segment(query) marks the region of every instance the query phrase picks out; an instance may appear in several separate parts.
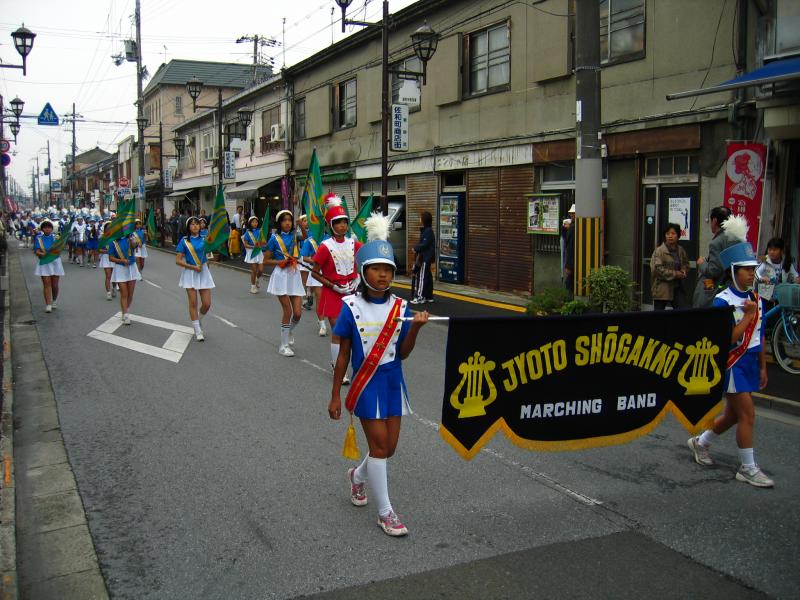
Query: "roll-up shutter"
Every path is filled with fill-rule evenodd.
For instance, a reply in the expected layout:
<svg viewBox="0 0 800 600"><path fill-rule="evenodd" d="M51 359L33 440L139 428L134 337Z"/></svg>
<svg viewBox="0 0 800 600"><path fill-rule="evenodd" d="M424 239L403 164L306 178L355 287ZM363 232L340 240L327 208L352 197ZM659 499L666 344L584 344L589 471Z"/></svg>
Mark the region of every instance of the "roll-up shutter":
<svg viewBox="0 0 800 600"><path fill-rule="evenodd" d="M438 231L437 215L438 179L435 174L417 174L406 176L406 208L407 254L407 263L409 272L414 263L413 246L418 243L420 234L419 227L419 215L426 210L430 212L433 217L433 232ZM436 255L438 258L438 247Z"/></svg>
<svg viewBox="0 0 800 600"><path fill-rule="evenodd" d="M324 194L333 193L340 197L344 197L346 199L347 205L351 218L355 218L358 210L356 203L356 197L358 189L356 181L352 180L348 181L339 181L323 184Z"/></svg>
<svg viewBox="0 0 800 600"><path fill-rule="evenodd" d="M519 291L531 293L532 288L533 256L531 235L527 233L527 201L525 194L533 193L534 177L532 165L500 168L499 201L499 289L506 291Z"/></svg>
<svg viewBox="0 0 800 600"><path fill-rule="evenodd" d="M466 281L468 285L495 289L499 288L498 252L499 236L498 195L499 173L498 169L474 169L467 171L467 200Z"/></svg>

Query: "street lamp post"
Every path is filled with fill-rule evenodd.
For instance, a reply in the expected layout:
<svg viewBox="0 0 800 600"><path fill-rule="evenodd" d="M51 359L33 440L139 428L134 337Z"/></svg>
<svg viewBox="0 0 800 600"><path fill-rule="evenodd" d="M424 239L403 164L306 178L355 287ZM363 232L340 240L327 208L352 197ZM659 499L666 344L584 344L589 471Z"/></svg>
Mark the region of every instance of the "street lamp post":
<svg viewBox="0 0 800 600"><path fill-rule="evenodd" d="M5 68L15 68L23 70L23 75L26 76L26 60L32 49L36 34L24 27L24 24L11 34L15 48L22 58L23 63L22 65L0 64L0 67Z"/></svg>
<svg viewBox="0 0 800 600"><path fill-rule="evenodd" d="M224 115L223 108L222 87L218 88L218 101L216 106L208 106L198 105L196 102L202 91L204 84L200 79L194 77L186 83L187 92L191 98L193 105L193 112L196 112L197 108L217 111L218 154L217 159L218 183L221 187L223 180L224 158L222 149L223 143L223 129L222 124ZM241 108L237 110L238 120L246 129L252 121L254 111L246 108Z"/></svg>
<svg viewBox="0 0 800 600"><path fill-rule="evenodd" d="M19 119L25 103L19 97L15 97L10 103L11 107L9 116L13 116L14 120L10 124L10 128L11 132L14 137L14 143L17 144L17 137L20 127ZM0 164L0 193L4 199L7 194L6 170L4 165ZM5 139L4 126L5 109L3 96L0 94L0 139Z"/></svg>
<svg viewBox="0 0 800 600"><path fill-rule="evenodd" d="M419 72L391 69L388 64L389 58L389 9L388 0L383 0L382 13L382 19L380 23L373 23L362 21L346 19L346 11L353 0L335 0L342 12L342 30L344 34L346 25L355 25L363 27L380 27L382 36L381 119L381 211L384 216L388 215L388 161L389 137L389 101L388 90L390 73L405 79L414 79L421 78L424 86L426 82L426 71L427 63L435 53L438 43L438 37L435 31L426 23L411 35L412 43L415 53L423 65L423 71Z"/></svg>

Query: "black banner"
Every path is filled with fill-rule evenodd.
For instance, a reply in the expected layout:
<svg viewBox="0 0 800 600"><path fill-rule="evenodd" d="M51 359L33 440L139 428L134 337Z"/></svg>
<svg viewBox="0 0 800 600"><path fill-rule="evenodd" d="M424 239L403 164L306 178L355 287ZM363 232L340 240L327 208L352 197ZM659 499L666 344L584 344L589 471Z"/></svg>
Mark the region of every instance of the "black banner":
<svg viewBox="0 0 800 600"><path fill-rule="evenodd" d="M721 406L722 386L731 333L730 308L714 308L697 310L604 314L568 317L450 319L440 434L464 459L471 459L499 428L516 444L529 449L559 451L620 444L648 434L670 410L688 431L694 434L706 426Z"/></svg>

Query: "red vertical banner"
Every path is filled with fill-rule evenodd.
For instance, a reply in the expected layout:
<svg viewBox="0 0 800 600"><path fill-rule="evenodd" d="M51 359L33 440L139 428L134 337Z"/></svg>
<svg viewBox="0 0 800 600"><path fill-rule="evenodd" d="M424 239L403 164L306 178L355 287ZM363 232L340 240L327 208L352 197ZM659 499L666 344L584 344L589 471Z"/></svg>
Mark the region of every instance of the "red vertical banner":
<svg viewBox="0 0 800 600"><path fill-rule="evenodd" d="M760 226L763 191L766 169L767 147L762 144L743 142L728 142L727 153L724 205L728 207L734 215L744 215L749 225L748 240L755 251L759 251L757 247Z"/></svg>

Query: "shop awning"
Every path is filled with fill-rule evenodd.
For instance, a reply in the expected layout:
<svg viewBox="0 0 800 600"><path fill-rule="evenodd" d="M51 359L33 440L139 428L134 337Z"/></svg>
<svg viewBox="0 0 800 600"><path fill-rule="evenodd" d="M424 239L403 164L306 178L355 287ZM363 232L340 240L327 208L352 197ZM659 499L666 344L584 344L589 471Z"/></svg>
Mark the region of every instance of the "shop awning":
<svg viewBox="0 0 800 600"><path fill-rule="evenodd" d="M259 189L280 179L280 176L263 179L259 179L243 183L239 185L235 188L226 190L226 195L233 198L239 198L244 199L257 197Z"/></svg>
<svg viewBox="0 0 800 600"><path fill-rule="evenodd" d="M182 197L187 195L192 192L198 188L191 188L179 191L175 191L164 196L165 198L172 197Z"/></svg>
<svg viewBox="0 0 800 600"><path fill-rule="evenodd" d="M710 87L670 94L666 96L667 100L672 100L738 89L747 87L800 79L800 57L777 60L770 62L759 68L732 79Z"/></svg>

